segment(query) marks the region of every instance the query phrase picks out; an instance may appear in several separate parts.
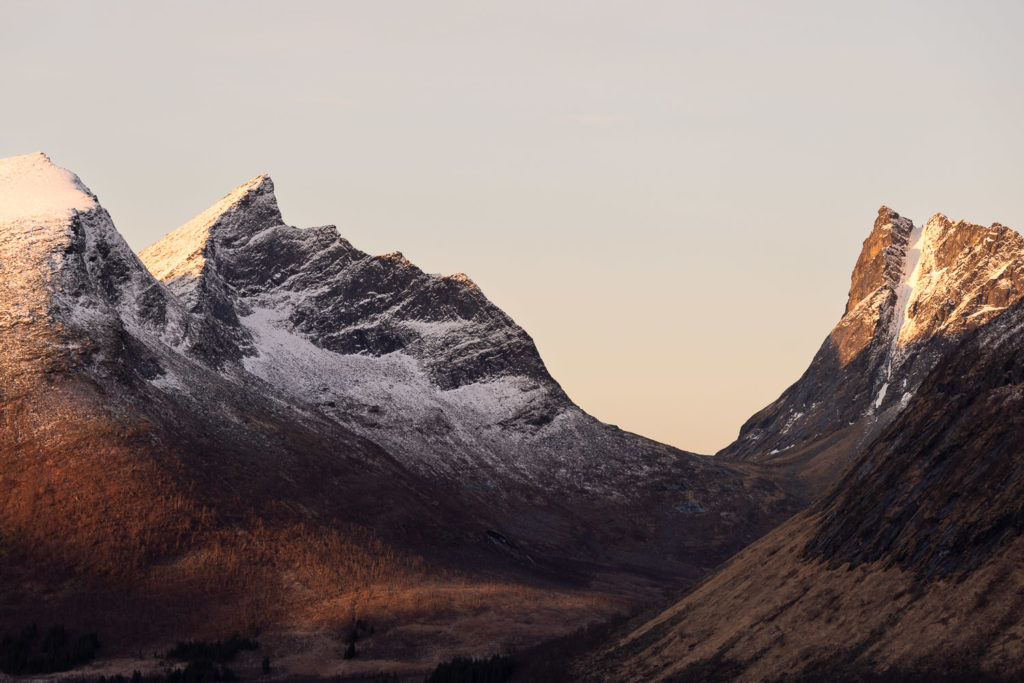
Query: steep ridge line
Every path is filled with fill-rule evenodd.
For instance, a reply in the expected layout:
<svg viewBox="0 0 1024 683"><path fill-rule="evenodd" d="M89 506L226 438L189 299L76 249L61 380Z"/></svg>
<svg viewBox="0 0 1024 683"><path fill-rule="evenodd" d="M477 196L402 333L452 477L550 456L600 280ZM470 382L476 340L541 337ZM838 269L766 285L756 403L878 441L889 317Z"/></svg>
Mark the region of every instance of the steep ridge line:
<svg viewBox="0 0 1024 683"><path fill-rule="evenodd" d="M774 402L754 415L742 426L738 439L720 452L718 456L768 464L803 487L807 501L823 491L849 464L853 458L909 405L919 385L943 355L973 331L988 322L1024 295L1024 237L998 223L988 227L950 220L938 213L919 227L889 208L882 206L853 269L849 299L843 316L822 344L804 375Z"/></svg>
<svg viewBox="0 0 1024 683"><path fill-rule="evenodd" d="M811 506L729 560L694 590L669 607L622 630L605 643L599 654L578 662L577 676L584 681L700 681L704 683L739 681L849 682L874 680L1015 682L1024 678L1024 505L1024 302L1020 298L954 343L934 362L906 408L863 449L844 472ZM1021 239L1000 226L991 228L951 223L943 218L929 223L932 243L925 253L931 259L945 246L968 260L959 263L939 254L935 262L1012 276L1017 265L978 262L976 258L1015 246ZM998 306L1020 281L1000 281L974 305ZM920 317L926 329L944 319Z"/></svg>

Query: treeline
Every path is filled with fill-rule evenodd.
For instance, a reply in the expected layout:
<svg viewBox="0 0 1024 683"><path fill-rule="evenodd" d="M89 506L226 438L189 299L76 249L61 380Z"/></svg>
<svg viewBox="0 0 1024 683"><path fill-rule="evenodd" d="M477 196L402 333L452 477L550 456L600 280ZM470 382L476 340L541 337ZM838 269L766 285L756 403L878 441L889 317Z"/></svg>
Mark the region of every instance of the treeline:
<svg viewBox="0 0 1024 683"><path fill-rule="evenodd" d="M629 616L621 615L607 622L593 624L566 635L505 656L496 655L486 659L470 659L459 657L439 665L426 679L426 683L538 683L562 683L573 679L572 665L578 659L586 657L600 644L606 641L615 630L628 620Z"/></svg>
<svg viewBox="0 0 1024 683"><path fill-rule="evenodd" d="M257 641L244 637L237 633L224 640L211 642L196 640L178 642L166 655L167 659L191 662L225 662L232 661L239 652L245 650L258 650L260 645Z"/></svg>
<svg viewBox="0 0 1024 683"><path fill-rule="evenodd" d="M259 642L236 633L223 640L213 641L192 640L179 642L165 654L165 659L187 662L183 668L166 668L161 672L143 674L136 670L129 676L121 674L91 678L84 677L73 679L71 683L229 683L239 680L234 671L225 664L234 660L238 653L244 650L258 650ZM265 657L263 661L263 673L269 673L270 668L269 659Z"/></svg>
<svg viewBox="0 0 1024 683"><path fill-rule="evenodd" d="M426 678L426 683L504 683L509 680L512 675L515 666L511 657L498 655L485 659L478 659L457 657L450 661L441 664Z"/></svg>
<svg viewBox="0 0 1024 683"><path fill-rule="evenodd" d="M55 625L42 632L35 624L16 634L8 634L0 638L0 671L9 675L26 675L51 673L70 670L75 667L92 662L100 645L96 633L77 634L70 632L62 625Z"/></svg>
<svg viewBox="0 0 1024 683"><path fill-rule="evenodd" d="M129 677L121 674L91 678L84 677L71 679L67 683L216 683L220 682L231 683L239 680L232 670L225 666L219 666L208 661L190 663L183 668L167 669L162 672L143 674L136 670Z"/></svg>

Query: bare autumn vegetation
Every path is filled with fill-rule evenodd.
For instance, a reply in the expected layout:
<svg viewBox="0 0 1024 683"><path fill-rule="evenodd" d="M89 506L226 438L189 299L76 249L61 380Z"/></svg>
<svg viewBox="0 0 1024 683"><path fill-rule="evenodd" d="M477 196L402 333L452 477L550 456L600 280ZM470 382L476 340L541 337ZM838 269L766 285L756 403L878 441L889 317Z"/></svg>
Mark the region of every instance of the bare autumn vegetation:
<svg viewBox="0 0 1024 683"><path fill-rule="evenodd" d="M15 631L31 621L63 623L102 634L106 656L188 637L216 637L235 631L344 631L357 619L379 625L374 640L359 645L370 653L351 664L373 668L372 657L388 662L398 657L394 649L444 634L444 647L427 647L404 664L428 668L462 646L470 654L486 654L505 641L512 646L559 634L624 608L621 600L606 595L549 585L494 571L455 570L382 538L365 520L376 512L363 494L339 484L331 505L316 505L324 486L336 484L307 436L288 434L309 448L311 462L296 466L287 452L274 462L247 456L236 449L180 448L188 434L170 435L157 416L141 411L118 410L100 386L71 372L77 363L58 347L41 345L43 353L29 364L6 364L0 428L0 588L5 609L0 614L0 630ZM393 648L385 644L388 632L421 623L420 631L404 630ZM397 534L439 534L426 518L420 528L400 529ZM400 501L396 515L416 518ZM468 623L464 633L451 633L455 623ZM219 460L198 464L203 457Z"/></svg>
<svg viewBox="0 0 1024 683"><path fill-rule="evenodd" d="M621 632L600 653L579 664L579 675L588 680L654 681L777 680L814 681L1022 680L1024 671L1024 448L1024 303L1019 302L946 355L925 380L908 406L813 505L741 552L680 601Z"/></svg>

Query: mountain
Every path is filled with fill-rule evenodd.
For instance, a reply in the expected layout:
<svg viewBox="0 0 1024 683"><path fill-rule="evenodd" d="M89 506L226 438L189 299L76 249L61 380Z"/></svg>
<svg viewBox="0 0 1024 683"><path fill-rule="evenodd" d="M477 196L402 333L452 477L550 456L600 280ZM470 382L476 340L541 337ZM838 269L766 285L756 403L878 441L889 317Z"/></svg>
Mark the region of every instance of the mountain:
<svg viewBox="0 0 1024 683"><path fill-rule="evenodd" d="M807 499L822 491L843 472L855 456L908 406L923 379L955 344L1019 300L1024 292L1024 237L999 223L986 227L949 219L938 213L921 226L882 206L854 268L845 314L823 343L804 375L774 402L753 416L742 426L738 439L719 453L720 457L769 464L802 481Z"/></svg>
<svg viewBox="0 0 1024 683"><path fill-rule="evenodd" d="M186 304L193 323L182 347L186 355L223 374L239 374L287 395L290 404L373 441L415 473L450 488L472 508L501 509L500 537L523 552L618 565L637 565L691 578L767 528L765 513L774 520L792 510L786 498L758 469L721 463L668 447L599 422L574 404L547 371L531 338L463 275L427 275L397 252L374 257L357 250L331 226L303 229L284 224L269 176L260 176L234 190L203 213L140 253L141 261Z"/></svg>
<svg viewBox="0 0 1024 683"><path fill-rule="evenodd" d="M31 622L57 619L99 630L108 643L147 643L154 638L280 622L286 617L308 620L309 603L379 585L398 592L425 582L424 557L432 547L448 543L452 563L468 545L459 536L483 533L490 523L464 509L457 509L375 445L325 419L297 410L271 389L214 372L175 350L196 327L185 306L147 271L114 228L109 216L78 178L38 154L0 160L3 205L0 232L0 446L0 570L4 585L0 626L17 628ZM473 552L486 567L488 556Z"/></svg>
<svg viewBox="0 0 1024 683"><path fill-rule="evenodd" d="M1020 680L1024 675L1024 571L1024 421L1024 302L1011 303L1001 313L981 313L988 321L982 325L967 315L937 314L940 310L965 311L954 299L925 316L921 313L959 281L951 276L922 287L916 323L903 330L908 344L945 330L962 337L916 386L901 382L912 374L893 375L898 390L914 389L902 409L815 504L743 551L674 605L630 628L592 664L583 664L581 676L601 680L776 680L799 681L906 680ZM1009 282L977 289L977 297L993 308L1006 304L1015 290L1016 264L1010 259L1021 239L1000 226L984 229L932 219L924 230L942 238L951 253L966 254L961 245L972 242L991 257L976 259L977 282L992 282L993 274L1002 272ZM921 258L944 258L941 247Z"/></svg>
<svg viewBox="0 0 1024 683"><path fill-rule="evenodd" d="M621 439L617 431L600 424L576 408L547 372L530 337L482 294L463 273L444 277L425 274L397 252L375 257L358 251L331 226L303 230L285 225L277 206L270 177L261 176L241 186L202 214L140 253L143 261L188 307L200 329L191 331L186 353L218 369L235 360L242 370L288 393L296 403L324 413L392 450L411 466L442 477L469 476L485 481L508 470L517 477L543 478L548 485L583 475L595 475L588 485L607 485L607 474L593 471L570 472L571 462L599 445L568 431L597 428L609 440Z"/></svg>
<svg viewBox="0 0 1024 683"><path fill-rule="evenodd" d="M0 631L55 622L98 632L112 654L158 649L172 640L258 630L284 671L324 674L420 670L445 657L530 645L651 599L668 587L692 581L793 512L794 502L757 463L729 464L669 447L601 423L574 405L548 373L530 337L464 276L428 276L399 255L369 256L353 248L333 227L298 229L284 224L269 177L256 177L136 257L95 197L76 176L36 154L0 160L0 591ZM354 621L375 627L360 637L358 662L340 658Z"/></svg>

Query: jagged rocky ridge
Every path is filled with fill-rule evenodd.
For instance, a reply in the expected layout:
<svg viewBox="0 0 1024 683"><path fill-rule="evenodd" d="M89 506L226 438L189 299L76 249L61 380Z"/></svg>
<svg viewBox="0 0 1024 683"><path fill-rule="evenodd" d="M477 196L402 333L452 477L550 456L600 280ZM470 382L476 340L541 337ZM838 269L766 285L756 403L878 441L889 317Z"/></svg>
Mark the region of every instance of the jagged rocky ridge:
<svg viewBox="0 0 1024 683"><path fill-rule="evenodd" d="M774 402L753 416L742 426L738 440L720 452L719 456L772 464L805 482L805 495L813 497L838 477L853 458L907 406L922 381L942 356L973 330L987 323L1019 299L1024 291L1024 237L999 223L986 227L949 219L938 213L921 226L882 206L853 271L849 298L844 315L820 348L804 375Z"/></svg>
<svg viewBox="0 0 1024 683"><path fill-rule="evenodd" d="M903 411L810 509L804 511L737 555L681 601L625 634L594 663L581 663L581 676L589 680L822 681L897 680L1022 680L1024 656L1024 448L1024 302L1018 302L971 334L937 363Z"/></svg>
<svg viewBox="0 0 1024 683"><path fill-rule="evenodd" d="M269 177L256 178L141 255L158 280L128 248L100 204L78 179L39 154L0 160L0 550L3 585L13 592L0 611L0 626L50 616L91 620L109 634L143 644L148 637L185 636L258 615L266 627L298 619L305 629L326 628L352 616L346 599L373 609L372 595L414 593L451 575L583 593L557 628L571 628L614 604L647 599L667 585L695 578L792 512L792 503L757 465L727 464L683 452L602 424L576 407L547 373L530 338L463 276L428 276L397 255L371 257L353 248L331 228L296 229L283 224ZM512 612L532 609L523 599L500 606L510 639L545 636Z"/></svg>
<svg viewBox="0 0 1024 683"><path fill-rule="evenodd" d="M285 225L277 206L271 179L263 175L236 189L213 207L141 253L142 260L186 302L201 334L189 341L187 353L217 368L233 361L270 384L288 391L295 401L325 413L391 449L425 471L490 466L522 471L541 465L545 477L569 474L555 460L565 461L569 450L594 447L575 438L556 445L557 456L537 432L554 421L599 426L575 407L547 373L530 337L500 310L463 273L446 277L427 275L396 253L372 257L355 249L331 227L300 229Z"/></svg>
<svg viewBox="0 0 1024 683"><path fill-rule="evenodd" d="M357 250L331 226L303 229L285 225L278 209L270 177L260 176L234 190L218 203L140 254L151 270L185 301L199 328L209 333L186 343L186 354L222 371L243 372L289 395L293 405L326 417L375 442L413 470L433 479L456 484L465 496L508 508L503 533L527 545L562 537L568 519L579 532L591 525L582 520L599 513L603 525L622 526L614 517L659 499L644 525L682 553L724 542L736 531L746 538L759 523L746 510L750 505L778 516L791 509L775 487L753 470L736 469L638 437L597 421L574 405L547 372L529 335L490 302L466 275L429 276L397 253L374 257ZM572 538L573 544L593 545L597 539L590 531ZM603 540L601 553L616 552L617 543ZM549 491L540 504L531 491ZM628 562L640 561L631 549Z"/></svg>

